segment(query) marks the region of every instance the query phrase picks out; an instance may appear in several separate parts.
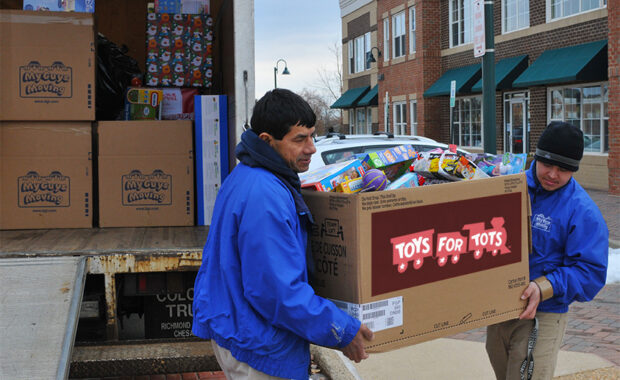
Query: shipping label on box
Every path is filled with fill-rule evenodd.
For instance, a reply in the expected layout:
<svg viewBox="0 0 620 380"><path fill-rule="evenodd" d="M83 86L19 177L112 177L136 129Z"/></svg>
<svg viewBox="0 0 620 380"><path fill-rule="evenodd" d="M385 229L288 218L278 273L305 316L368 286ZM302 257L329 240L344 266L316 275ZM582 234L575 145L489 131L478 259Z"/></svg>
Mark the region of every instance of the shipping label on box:
<svg viewBox="0 0 620 380"><path fill-rule="evenodd" d="M487 179L369 193L345 194L304 191L304 197L316 221L311 237L311 246L316 268L314 286L318 294L327 298L355 305L388 305L396 297L401 297L402 326L368 319L372 317L398 318L398 309L357 314L373 324L377 333L368 351L384 351L480 327L518 317L524 306L519 297L529 282L528 256L528 202L525 175L515 175ZM368 312L375 306L366 306Z"/></svg>
<svg viewBox="0 0 620 380"><path fill-rule="evenodd" d="M92 193L91 128L90 123L68 122L0 122L0 129L0 215L0 229L80 228L92 227Z"/></svg>

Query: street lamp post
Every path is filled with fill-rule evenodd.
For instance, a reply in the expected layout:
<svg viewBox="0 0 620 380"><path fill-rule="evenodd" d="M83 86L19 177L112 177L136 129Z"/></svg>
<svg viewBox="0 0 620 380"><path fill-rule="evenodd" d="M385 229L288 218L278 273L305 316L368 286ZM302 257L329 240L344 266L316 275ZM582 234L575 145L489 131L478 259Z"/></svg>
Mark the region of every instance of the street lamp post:
<svg viewBox="0 0 620 380"><path fill-rule="evenodd" d="M290 73L288 69L286 61L283 59L278 59L275 66L274 67L274 88L277 88L277 80L278 66L279 62L284 62L285 67L282 73L282 75L290 75Z"/></svg>

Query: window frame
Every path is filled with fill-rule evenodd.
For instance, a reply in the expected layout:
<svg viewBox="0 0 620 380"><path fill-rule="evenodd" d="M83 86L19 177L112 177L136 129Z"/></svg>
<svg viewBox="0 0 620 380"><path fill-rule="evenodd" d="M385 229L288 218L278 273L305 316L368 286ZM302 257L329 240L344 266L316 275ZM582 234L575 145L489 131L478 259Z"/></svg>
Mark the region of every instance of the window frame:
<svg viewBox="0 0 620 380"><path fill-rule="evenodd" d="M410 103L410 120L411 124L410 129L410 135L414 136L418 134L417 128L418 124L418 119L417 121L418 116L417 107L417 100L411 100Z"/></svg>
<svg viewBox="0 0 620 380"><path fill-rule="evenodd" d="M450 47L455 47L468 44L473 43L473 2L466 0L449 0L449 35ZM458 20L453 20L454 8L453 10L455 1L456 2L464 6L457 11L458 15ZM454 24L458 24L458 29L459 41L454 42L453 29ZM462 42L460 36L462 35L463 37ZM466 16L469 11L469 17ZM465 38L469 35L469 39ZM468 23L468 25L464 24Z"/></svg>
<svg viewBox="0 0 620 380"><path fill-rule="evenodd" d="M389 61L390 57L390 18L388 17L383 20L383 40L384 55L383 53L384 58L384 62L385 62Z"/></svg>
<svg viewBox="0 0 620 380"><path fill-rule="evenodd" d="M416 52L416 13L415 6L411 6L409 9L409 53L412 54Z"/></svg>
<svg viewBox="0 0 620 380"><path fill-rule="evenodd" d="M501 5L502 34L512 33L519 30L526 29L530 27L530 17L529 0L502 0ZM512 2L516 4L516 16L517 24L515 28L508 30L507 19L508 16L506 7L508 2ZM520 4L526 4L527 8L527 22L523 25L519 25L519 8Z"/></svg>
<svg viewBox="0 0 620 380"><path fill-rule="evenodd" d="M457 97L455 100L455 107L451 109L450 116L450 129L452 137L450 143L456 144L456 145L468 148L482 148L484 145L484 132L482 112L483 103L482 102L482 95L476 96L467 96ZM475 121L474 115L471 109L471 99L476 99L480 105L479 112L479 133L474 133ZM469 145L463 142L463 135L468 135L470 141L474 141L476 136L480 136L480 145ZM461 104L469 101L470 109L466 111L470 114L469 120L464 120L466 115ZM455 141L455 135L453 134L455 123L459 125L458 130L457 141ZM455 110L459 110L459 120L455 122L454 115ZM469 133L463 133L465 123L469 123Z"/></svg>
<svg viewBox="0 0 620 380"><path fill-rule="evenodd" d="M576 105L579 112L579 127L584 134L584 137L593 135L584 132L584 121L598 120L593 118L586 118L585 104L600 104L599 131L598 137L600 142L599 152L584 149L584 154L597 155L609 155L609 82L603 81L549 87L547 89L547 123L554 121L567 121L574 120L574 118L567 120L565 101L565 90L572 90L579 89L579 97L580 103ZM599 86L601 90L600 93L600 102L596 103L589 101L585 101L583 88L590 88ZM553 93L558 90L562 95L562 102L559 112L562 117L556 117L557 111L552 110L554 105ZM607 130L607 135L604 131Z"/></svg>
<svg viewBox="0 0 620 380"><path fill-rule="evenodd" d="M599 6L589 9L583 10L583 4L585 0L577 0L579 3L579 10L573 13L567 14L563 14L559 16L554 17L553 13L553 3L556 2L562 7L562 13L564 13L563 10L564 5L568 1L558 0L546 0L546 21L549 22L555 21L566 18L605 8L609 5L607 0L599 0Z"/></svg>
<svg viewBox="0 0 620 380"><path fill-rule="evenodd" d="M407 31L406 32L405 17L405 13L406 12L402 11L392 15L392 50L394 59L402 57L406 55L406 43L405 39ZM397 45L400 54L396 56L397 52Z"/></svg>
<svg viewBox="0 0 620 380"><path fill-rule="evenodd" d="M406 135L407 125L407 101L394 101L393 104L393 115L394 135ZM398 113L400 117L400 121L396 118Z"/></svg>

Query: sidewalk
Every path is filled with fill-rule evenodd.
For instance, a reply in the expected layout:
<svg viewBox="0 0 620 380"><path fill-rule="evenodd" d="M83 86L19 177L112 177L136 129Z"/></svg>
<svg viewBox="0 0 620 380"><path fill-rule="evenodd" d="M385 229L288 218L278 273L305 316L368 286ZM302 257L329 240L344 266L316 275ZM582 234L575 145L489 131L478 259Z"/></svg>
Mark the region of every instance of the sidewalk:
<svg viewBox="0 0 620 380"><path fill-rule="evenodd" d="M586 189L589 195L598 206L601 211L609 229L610 248L620 248L620 196L612 195L607 192L599 190L592 190Z"/></svg>

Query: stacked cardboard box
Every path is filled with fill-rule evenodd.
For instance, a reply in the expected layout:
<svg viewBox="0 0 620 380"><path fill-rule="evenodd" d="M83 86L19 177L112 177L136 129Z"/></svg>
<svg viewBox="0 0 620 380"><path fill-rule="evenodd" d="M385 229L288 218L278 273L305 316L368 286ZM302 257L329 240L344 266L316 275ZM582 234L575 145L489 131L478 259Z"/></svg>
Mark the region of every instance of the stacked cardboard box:
<svg viewBox="0 0 620 380"><path fill-rule="evenodd" d="M98 158L99 227L162 226L190 226L194 224L194 186L192 122L187 119L177 121L100 121L97 126Z"/></svg>
<svg viewBox="0 0 620 380"><path fill-rule="evenodd" d="M92 197L91 124L95 116L94 86L95 82L94 24L92 14L84 13L18 11L14 10L0 10L0 97L0 194L0 229L55 228L83 228L92 226Z"/></svg>

